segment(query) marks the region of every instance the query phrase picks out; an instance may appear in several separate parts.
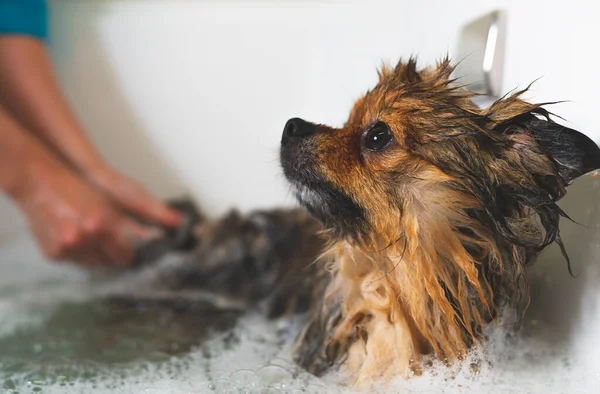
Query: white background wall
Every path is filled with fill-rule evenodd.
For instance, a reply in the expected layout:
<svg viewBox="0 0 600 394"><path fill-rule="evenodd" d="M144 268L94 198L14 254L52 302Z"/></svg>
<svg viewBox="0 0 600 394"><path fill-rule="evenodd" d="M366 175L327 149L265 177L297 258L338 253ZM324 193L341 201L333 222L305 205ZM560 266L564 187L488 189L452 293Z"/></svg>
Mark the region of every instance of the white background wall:
<svg viewBox="0 0 600 394"><path fill-rule="evenodd" d="M530 96L536 100L572 100L554 110L592 138L600 140L597 112L600 87L597 16L599 6L592 2L479 0L429 1L351 1L133 0L55 0L51 2L51 49L58 75L73 108L104 155L120 169L144 182L150 189L163 198L190 192L210 214L217 215L234 206L247 209L294 203L288 193L278 166L278 145L284 122L293 115L340 125L354 100L376 81L376 68L384 59L394 62L401 56L418 55L423 65L455 51L460 25L498 7L508 11L505 77L505 89L524 86L541 75ZM6 201L0 201L0 238L23 228L19 215Z"/></svg>

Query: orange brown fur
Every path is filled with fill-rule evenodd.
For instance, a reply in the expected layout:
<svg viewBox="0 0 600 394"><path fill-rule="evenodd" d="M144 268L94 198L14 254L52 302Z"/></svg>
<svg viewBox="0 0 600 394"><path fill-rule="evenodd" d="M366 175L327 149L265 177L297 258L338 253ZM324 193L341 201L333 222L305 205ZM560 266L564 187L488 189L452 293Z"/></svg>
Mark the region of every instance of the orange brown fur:
<svg viewBox="0 0 600 394"><path fill-rule="evenodd" d="M301 134L292 129L282 142L282 165L300 201L328 227L333 243L327 254L331 278L322 300L311 312L310 320L298 341L297 361L313 373L322 374L334 365L350 375L356 384L408 374L425 354L434 353L438 358L454 360L465 354L471 346L481 340L484 326L497 318L500 308L518 304L523 294L527 300L524 267L552 241L561 244L557 223L563 213L555 203L566 193L566 187L575 177L600 167L600 149L587 137L553 122L541 106L521 100L522 91L501 99L485 110L472 103L473 95L450 79L453 68L446 59L435 68L418 71L414 59L393 69L383 67L377 86L356 102L344 127L337 129L319 125ZM378 152L364 148L364 137L375 124L386 124L393 141Z"/></svg>

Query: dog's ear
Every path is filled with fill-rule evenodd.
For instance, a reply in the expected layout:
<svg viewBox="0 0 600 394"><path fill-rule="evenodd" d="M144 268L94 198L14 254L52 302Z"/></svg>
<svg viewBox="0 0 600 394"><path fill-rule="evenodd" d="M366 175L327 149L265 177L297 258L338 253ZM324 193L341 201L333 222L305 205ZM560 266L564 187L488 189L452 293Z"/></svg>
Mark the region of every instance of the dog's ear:
<svg viewBox="0 0 600 394"><path fill-rule="evenodd" d="M568 185L575 179L592 171L600 168L600 149L597 144L585 135L575 130L568 128L548 119L542 119L532 116L526 126L532 133L543 151L547 153L557 166L559 174Z"/></svg>
<svg viewBox="0 0 600 394"><path fill-rule="evenodd" d="M493 130L502 134L525 133L534 138L541 151L550 158L557 168L558 174L566 184L570 184L573 180L587 173L600 168L600 149L596 143L585 135L575 130L562 125L552 120L548 111L536 104L530 104L517 98L524 92L520 92L496 103L489 108L486 115L494 124Z"/></svg>

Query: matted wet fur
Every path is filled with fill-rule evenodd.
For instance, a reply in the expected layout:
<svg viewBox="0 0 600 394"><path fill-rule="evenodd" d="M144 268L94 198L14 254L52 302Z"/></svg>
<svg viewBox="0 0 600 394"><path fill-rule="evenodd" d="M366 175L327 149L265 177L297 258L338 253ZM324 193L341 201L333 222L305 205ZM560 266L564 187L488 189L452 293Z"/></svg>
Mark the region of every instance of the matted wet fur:
<svg viewBox="0 0 600 394"><path fill-rule="evenodd" d="M187 238L194 241L183 245L173 241L173 235L158 239L138 250L138 264L133 275L139 279L134 286L137 299L195 299L211 304L217 309L245 311L262 302L268 317L276 317L307 312L315 299L319 299L329 278L322 265L314 264L326 245L321 223L302 209L278 209L257 211L242 214L234 210L218 220L205 220L195 212L195 207L189 202L183 212L194 218L192 232ZM180 256L162 266L159 258L179 250ZM149 275L142 275L145 269Z"/></svg>
<svg viewBox="0 0 600 394"><path fill-rule="evenodd" d="M508 95L484 110L472 104L473 95L450 78L453 68L447 58L433 68L418 70L414 59L381 69L377 86L357 101L342 129L317 125L295 118L287 122L281 142L281 161L285 175L301 204L324 223L333 242L326 253L334 262L328 266L332 276L323 299L316 303L297 345L297 362L319 376L334 367L348 374L355 384L409 374L412 363L416 363L427 353L448 361L462 357L470 346L482 340L483 326L497 318L503 306L516 307L529 297L524 269L547 245L557 242L568 262L559 234L559 218L565 215L557 204L574 178L600 167L600 149L585 135L554 122L542 104L532 104L520 99L526 90Z"/></svg>

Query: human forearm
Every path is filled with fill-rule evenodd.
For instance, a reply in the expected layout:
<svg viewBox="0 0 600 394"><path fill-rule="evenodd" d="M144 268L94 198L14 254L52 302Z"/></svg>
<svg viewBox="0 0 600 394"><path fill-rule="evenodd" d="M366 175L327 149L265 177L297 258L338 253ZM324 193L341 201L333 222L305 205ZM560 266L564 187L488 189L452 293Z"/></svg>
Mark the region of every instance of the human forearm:
<svg viewBox="0 0 600 394"><path fill-rule="evenodd" d="M55 158L32 136L17 123L4 109L0 106L0 188L16 202L20 202L38 182L43 182L44 172L48 173L61 168L62 164Z"/></svg>
<svg viewBox="0 0 600 394"><path fill-rule="evenodd" d="M8 36L0 38L0 101L4 106L22 125L35 134L78 169L88 176L104 167L103 160L86 137L75 117L70 110L55 81L47 52L43 44L38 40L24 36Z"/></svg>

